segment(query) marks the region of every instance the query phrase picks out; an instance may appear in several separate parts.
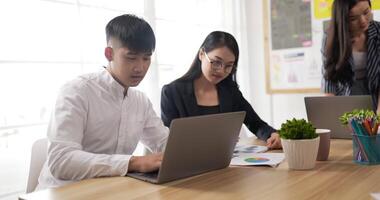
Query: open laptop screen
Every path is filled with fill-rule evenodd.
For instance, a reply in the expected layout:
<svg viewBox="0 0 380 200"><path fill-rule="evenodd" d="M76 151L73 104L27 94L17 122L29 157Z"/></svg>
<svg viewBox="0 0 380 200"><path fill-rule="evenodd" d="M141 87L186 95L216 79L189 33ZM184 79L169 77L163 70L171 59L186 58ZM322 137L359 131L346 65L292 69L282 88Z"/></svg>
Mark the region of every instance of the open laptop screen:
<svg viewBox="0 0 380 200"><path fill-rule="evenodd" d="M355 109L372 109L372 101L370 96L366 95L358 95L356 96L329 96L309 97L305 97L305 103L307 116L309 121L317 128L326 129L331 129L331 138L340 138L351 139L351 133L349 129L341 124L338 118L343 115L343 113L351 111Z"/></svg>

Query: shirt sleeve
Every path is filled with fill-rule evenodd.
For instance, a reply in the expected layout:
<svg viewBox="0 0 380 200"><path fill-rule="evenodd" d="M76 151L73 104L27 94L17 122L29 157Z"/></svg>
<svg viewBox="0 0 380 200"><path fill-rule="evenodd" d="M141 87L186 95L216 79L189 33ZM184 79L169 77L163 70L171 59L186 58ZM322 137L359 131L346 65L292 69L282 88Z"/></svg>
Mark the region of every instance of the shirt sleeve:
<svg viewBox="0 0 380 200"><path fill-rule="evenodd" d="M173 99L173 95L170 91L170 89L168 85L166 85L162 88L161 95L161 117L165 126L169 127L173 119L181 117L179 115L179 114L178 110Z"/></svg>
<svg viewBox="0 0 380 200"><path fill-rule="evenodd" d="M250 104L243 96L241 92L237 89L237 98L239 99L239 103L240 109L238 110L242 110L246 111L246 116L244 122L244 123L250 131L256 135L259 139L266 141L271 135L271 133L276 132L276 130L270 126L264 121L259 117Z"/></svg>
<svg viewBox="0 0 380 200"><path fill-rule="evenodd" d="M149 99L145 96L145 100L147 107L146 106L145 119L145 124L143 130L142 136L141 137L141 141L150 151L155 153L158 152L163 152L165 148L169 132L169 129L165 126L164 125L161 119L157 115L154 110L152 104Z"/></svg>
<svg viewBox="0 0 380 200"><path fill-rule="evenodd" d="M84 83L77 81L73 81L62 88L58 96L48 129L48 138L50 142L48 153L48 167L52 175L56 178L63 180L81 180L95 177L110 176L123 176L127 173L129 160L132 155L119 155L97 154L84 151L81 142L84 136L84 129L85 131L88 109L88 101Z"/></svg>

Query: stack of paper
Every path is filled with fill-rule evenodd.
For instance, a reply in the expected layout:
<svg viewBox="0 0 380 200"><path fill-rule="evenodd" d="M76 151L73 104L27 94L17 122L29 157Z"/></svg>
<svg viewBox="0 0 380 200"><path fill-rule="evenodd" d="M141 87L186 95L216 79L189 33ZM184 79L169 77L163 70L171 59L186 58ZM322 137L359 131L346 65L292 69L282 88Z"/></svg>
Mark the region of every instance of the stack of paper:
<svg viewBox="0 0 380 200"><path fill-rule="evenodd" d="M230 165L247 166L252 165L252 166L257 165L268 165L274 167L275 167L282 162L285 158L284 153L260 153L268 150L268 148L264 146L252 145L242 145L236 147L234 153L233 157L231 161Z"/></svg>
<svg viewBox="0 0 380 200"><path fill-rule="evenodd" d="M250 154L243 154L236 157L232 158L230 165L238 165L242 166L253 165L268 165L274 167L275 167L283 161L285 157L283 153L254 153Z"/></svg>
<svg viewBox="0 0 380 200"><path fill-rule="evenodd" d="M376 200L380 200L380 193L371 193L372 198Z"/></svg>

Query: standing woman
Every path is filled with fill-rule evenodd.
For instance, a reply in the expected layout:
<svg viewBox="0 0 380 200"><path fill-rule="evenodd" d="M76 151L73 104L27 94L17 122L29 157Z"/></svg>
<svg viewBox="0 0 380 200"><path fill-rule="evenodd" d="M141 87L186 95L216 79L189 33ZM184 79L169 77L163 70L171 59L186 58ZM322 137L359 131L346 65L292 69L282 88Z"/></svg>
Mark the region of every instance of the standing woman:
<svg viewBox="0 0 380 200"><path fill-rule="evenodd" d="M371 9L371 4L370 0L335 0L333 6L332 17L325 41L325 46L322 50L324 59L324 78L322 82L322 87L325 93L329 95L372 95L374 110L380 111L378 103L379 102L380 60L380 23L372 20L373 17Z"/></svg>
<svg viewBox="0 0 380 200"><path fill-rule="evenodd" d="M244 123L251 132L255 133L258 138L266 141L269 148L281 148L281 144L279 136L276 130L263 121L256 113L240 91L236 82L236 73L239 54L238 44L233 36L227 32L215 31L208 35L198 51L188 72L180 78L167 85L162 88L161 103L161 116L165 125L168 127L173 119L184 117L238 111L246 111L246 115Z"/></svg>

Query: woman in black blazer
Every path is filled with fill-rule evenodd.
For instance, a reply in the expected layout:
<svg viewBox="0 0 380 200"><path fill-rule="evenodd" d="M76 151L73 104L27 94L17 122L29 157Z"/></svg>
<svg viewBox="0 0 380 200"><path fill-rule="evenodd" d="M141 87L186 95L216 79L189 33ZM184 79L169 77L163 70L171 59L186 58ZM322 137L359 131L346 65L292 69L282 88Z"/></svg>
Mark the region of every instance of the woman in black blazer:
<svg viewBox="0 0 380 200"><path fill-rule="evenodd" d="M246 111L246 115L244 123L251 132L255 133L257 137L267 142L268 148L281 148L281 143L278 133L258 116L249 103L243 96L238 87L236 80L236 73L239 54L238 44L233 36L227 32L216 31L209 34L201 46L189 70L185 75L162 88L161 103L161 116L165 125L168 127L173 119L184 117L238 111Z"/></svg>

